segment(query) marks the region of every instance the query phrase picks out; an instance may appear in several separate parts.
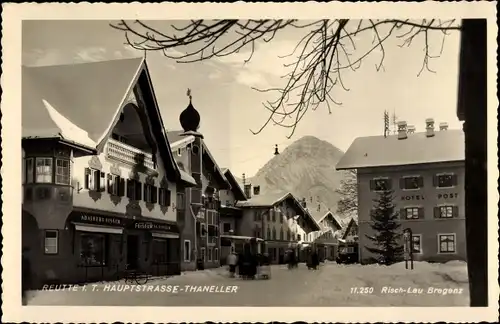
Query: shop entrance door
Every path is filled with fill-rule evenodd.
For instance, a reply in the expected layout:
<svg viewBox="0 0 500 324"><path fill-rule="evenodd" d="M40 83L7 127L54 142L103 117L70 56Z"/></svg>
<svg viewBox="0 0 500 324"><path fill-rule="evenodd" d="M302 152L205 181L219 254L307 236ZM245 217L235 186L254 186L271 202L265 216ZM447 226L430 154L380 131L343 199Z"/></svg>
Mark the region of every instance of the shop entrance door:
<svg viewBox="0 0 500 324"><path fill-rule="evenodd" d="M128 268L131 269L137 269L139 264L139 237L136 235L128 235L127 242L127 260Z"/></svg>

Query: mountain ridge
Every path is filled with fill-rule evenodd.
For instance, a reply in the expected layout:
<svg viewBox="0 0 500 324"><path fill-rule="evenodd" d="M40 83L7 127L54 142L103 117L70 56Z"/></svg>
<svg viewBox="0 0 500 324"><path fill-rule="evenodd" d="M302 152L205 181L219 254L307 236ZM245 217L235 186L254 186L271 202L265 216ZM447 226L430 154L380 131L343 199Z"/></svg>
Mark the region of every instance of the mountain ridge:
<svg viewBox="0 0 500 324"><path fill-rule="evenodd" d="M329 209L335 213L340 195L335 192L344 176L344 172L335 170L335 166L343 155L345 153L330 143L313 136L304 136L291 144L261 167L253 177L246 179L246 184L250 183L254 186L260 186L260 194L283 192L290 192L300 199L305 198L309 209L315 218L320 217ZM236 179L243 188L242 178Z"/></svg>

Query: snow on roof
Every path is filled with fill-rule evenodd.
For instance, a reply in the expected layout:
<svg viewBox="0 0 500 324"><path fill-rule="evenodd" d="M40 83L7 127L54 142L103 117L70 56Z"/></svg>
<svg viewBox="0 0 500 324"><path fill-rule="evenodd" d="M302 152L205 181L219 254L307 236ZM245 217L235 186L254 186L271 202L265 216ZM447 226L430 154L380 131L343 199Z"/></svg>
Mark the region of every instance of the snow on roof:
<svg viewBox="0 0 500 324"><path fill-rule="evenodd" d="M406 139L398 139L398 135L392 135L387 137L381 136L360 137L355 139L347 151L336 165L337 170L353 169L373 167L404 165L460 161L465 161L465 138L463 130L447 130L445 131L434 131L435 135L431 137L427 137L425 132L409 134Z"/></svg>
<svg viewBox="0 0 500 324"><path fill-rule="evenodd" d="M88 138L95 142L99 142L110 127L129 92L132 85L142 66L143 58L127 59L75 64L30 67L22 66L22 123L23 137L46 136L50 134L54 136L61 132L60 126L53 119L46 105L52 107L72 125L80 130L88 133Z"/></svg>

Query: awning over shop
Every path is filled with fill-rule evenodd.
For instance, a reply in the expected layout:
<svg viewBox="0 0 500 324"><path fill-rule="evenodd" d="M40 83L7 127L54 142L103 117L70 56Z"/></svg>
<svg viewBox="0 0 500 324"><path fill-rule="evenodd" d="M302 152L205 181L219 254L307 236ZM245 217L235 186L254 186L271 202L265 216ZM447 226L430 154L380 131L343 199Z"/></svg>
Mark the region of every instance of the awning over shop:
<svg viewBox="0 0 500 324"><path fill-rule="evenodd" d="M263 242L264 240L260 238L258 238L247 236L228 235L227 235L221 235L221 238L231 239L238 240L250 240L254 239L258 242Z"/></svg>
<svg viewBox="0 0 500 324"><path fill-rule="evenodd" d="M163 233L153 232L151 233L152 237L156 238L171 239L175 239L179 238L179 236L178 234L170 233Z"/></svg>
<svg viewBox="0 0 500 324"><path fill-rule="evenodd" d="M90 232L98 233L119 234L123 234L123 228L112 227L95 225L81 224L74 223L76 232L77 231Z"/></svg>

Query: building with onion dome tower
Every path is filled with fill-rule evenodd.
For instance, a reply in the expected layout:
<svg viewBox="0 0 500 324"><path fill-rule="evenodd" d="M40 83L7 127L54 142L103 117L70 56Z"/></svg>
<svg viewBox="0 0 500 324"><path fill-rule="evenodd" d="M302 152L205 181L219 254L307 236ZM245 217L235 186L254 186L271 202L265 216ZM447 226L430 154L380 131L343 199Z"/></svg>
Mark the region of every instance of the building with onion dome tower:
<svg viewBox="0 0 500 324"><path fill-rule="evenodd" d="M179 119L182 130L168 132L167 136L177 164L180 169L192 175L196 182L196 186L185 189L183 193L179 192L177 196L177 218L181 235L181 267L182 271L216 267L220 267L220 246L219 211L220 205L219 190L230 189L230 185L205 144L203 135L199 131L201 116L192 104L191 90L188 90L189 103L186 109L181 112Z"/></svg>

